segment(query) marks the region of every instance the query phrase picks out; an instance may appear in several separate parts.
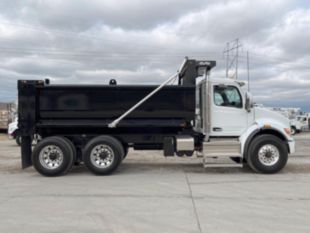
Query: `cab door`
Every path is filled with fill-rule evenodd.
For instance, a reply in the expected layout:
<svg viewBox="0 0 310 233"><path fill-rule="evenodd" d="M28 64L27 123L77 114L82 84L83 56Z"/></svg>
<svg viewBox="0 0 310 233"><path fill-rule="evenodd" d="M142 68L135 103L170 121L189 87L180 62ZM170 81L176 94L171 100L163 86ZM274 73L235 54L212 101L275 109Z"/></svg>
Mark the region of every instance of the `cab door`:
<svg viewBox="0 0 310 233"><path fill-rule="evenodd" d="M243 97L238 87L233 85L215 84L212 85L211 96L212 99L211 104L211 119L210 136L239 136L246 130L247 126L247 112L244 107Z"/></svg>

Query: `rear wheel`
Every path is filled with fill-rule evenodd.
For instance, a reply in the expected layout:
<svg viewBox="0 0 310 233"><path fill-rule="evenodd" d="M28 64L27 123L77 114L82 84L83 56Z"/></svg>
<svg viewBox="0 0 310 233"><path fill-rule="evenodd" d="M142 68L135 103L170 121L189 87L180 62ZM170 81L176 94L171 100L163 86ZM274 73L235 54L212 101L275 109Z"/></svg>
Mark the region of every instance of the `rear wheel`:
<svg viewBox="0 0 310 233"><path fill-rule="evenodd" d="M129 149L130 148L126 145L123 145L124 153L123 159L125 159L127 156Z"/></svg>
<svg viewBox="0 0 310 233"><path fill-rule="evenodd" d="M44 139L37 144L34 149L32 155L32 161L33 165L38 172L43 175L48 176L56 176L66 174L72 167L74 160L74 152L71 147L67 140L62 137L49 137Z"/></svg>
<svg viewBox="0 0 310 233"><path fill-rule="evenodd" d="M83 156L83 160L88 169L97 175L106 175L110 174L115 171L123 159L125 154L123 146L118 140L112 137L108 136L98 136L88 142L84 150Z"/></svg>
<svg viewBox="0 0 310 233"><path fill-rule="evenodd" d="M268 174L275 173L279 171L286 165L288 157L288 152L284 142L276 136L270 135L262 135L253 139L250 145L247 161L249 165L254 171Z"/></svg>
<svg viewBox="0 0 310 233"><path fill-rule="evenodd" d="M76 148L71 140L66 137L62 136L59 138L61 138L67 142L70 146L72 150L73 156L73 163L74 163L76 162L77 154Z"/></svg>

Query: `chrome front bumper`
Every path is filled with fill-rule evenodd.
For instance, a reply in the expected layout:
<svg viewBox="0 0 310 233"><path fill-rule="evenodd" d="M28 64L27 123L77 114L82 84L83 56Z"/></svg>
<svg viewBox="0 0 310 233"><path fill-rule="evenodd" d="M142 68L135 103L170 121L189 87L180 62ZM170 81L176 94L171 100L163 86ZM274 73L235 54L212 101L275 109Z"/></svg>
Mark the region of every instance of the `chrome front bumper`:
<svg viewBox="0 0 310 233"><path fill-rule="evenodd" d="M293 140L289 140L291 141L288 141L289 152L290 154L295 153L295 141Z"/></svg>

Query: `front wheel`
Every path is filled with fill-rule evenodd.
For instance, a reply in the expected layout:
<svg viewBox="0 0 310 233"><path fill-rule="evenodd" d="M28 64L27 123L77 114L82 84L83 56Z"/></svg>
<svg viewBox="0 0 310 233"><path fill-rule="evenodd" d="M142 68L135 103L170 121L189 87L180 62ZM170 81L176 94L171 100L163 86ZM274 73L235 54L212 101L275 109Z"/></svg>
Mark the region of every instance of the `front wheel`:
<svg viewBox="0 0 310 233"><path fill-rule="evenodd" d="M288 152L285 144L282 140L275 136L271 135L262 135L253 139L250 145L248 154L247 159L248 164L254 171L269 174L275 173L279 171L286 165L288 158Z"/></svg>

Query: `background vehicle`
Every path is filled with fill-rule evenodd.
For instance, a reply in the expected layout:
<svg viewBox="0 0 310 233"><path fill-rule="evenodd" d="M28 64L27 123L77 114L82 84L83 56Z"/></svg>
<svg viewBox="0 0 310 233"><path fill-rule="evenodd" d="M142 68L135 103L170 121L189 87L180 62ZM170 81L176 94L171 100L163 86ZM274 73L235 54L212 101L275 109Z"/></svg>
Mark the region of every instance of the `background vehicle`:
<svg viewBox="0 0 310 233"><path fill-rule="evenodd" d="M301 126L301 130L303 131L305 130L309 130L310 128L310 114L308 113L301 115L297 117L297 121L299 122Z"/></svg>
<svg viewBox="0 0 310 233"><path fill-rule="evenodd" d="M296 116L295 118L291 119L290 120L291 134L294 135L297 133L300 133L302 130L303 125L302 124L297 118Z"/></svg>
<svg viewBox="0 0 310 233"><path fill-rule="evenodd" d="M9 139L13 139L15 140L17 145L20 146L21 146L21 136L20 131L18 127L18 118L15 119L15 120L8 125L8 135ZM39 135L35 134L32 136L31 137L32 141L32 145L36 145L41 139L41 137Z"/></svg>
<svg viewBox="0 0 310 233"><path fill-rule="evenodd" d="M15 121L11 122L8 126L8 135L10 139L15 139L16 142L20 147L21 143L21 137L18 127L18 120L16 117Z"/></svg>
<svg viewBox="0 0 310 233"><path fill-rule="evenodd" d="M294 135L301 132L307 128L308 126L308 120L303 118L308 116L306 115L308 114L304 114L301 110L300 108L296 108L276 107L266 107L266 108L279 113L290 120L291 134Z"/></svg>
<svg viewBox="0 0 310 233"><path fill-rule="evenodd" d="M50 85L48 81L18 80L19 104L19 120L18 124L22 137L22 168L33 165L39 173L48 176L52 176L64 174L69 171L74 163L81 161L94 173L99 175L110 174L115 170L126 156L129 147L138 150L163 150L165 156L191 156L197 154L203 157L203 163L204 167L235 166L242 167L245 162L255 171L265 173L274 173L279 171L285 166L289 153L294 153L294 141L290 134L290 127L288 119L277 113L263 108L253 107L251 94L242 90L243 83L230 79L214 79L209 76L211 70L215 65L215 61L201 61L186 58L178 72L159 86L139 85L116 85L115 80L111 80L109 85ZM32 151L30 136L34 134L38 134L42 139ZM230 158L232 163L222 162L222 158ZM177 79L177 85L167 85Z"/></svg>

